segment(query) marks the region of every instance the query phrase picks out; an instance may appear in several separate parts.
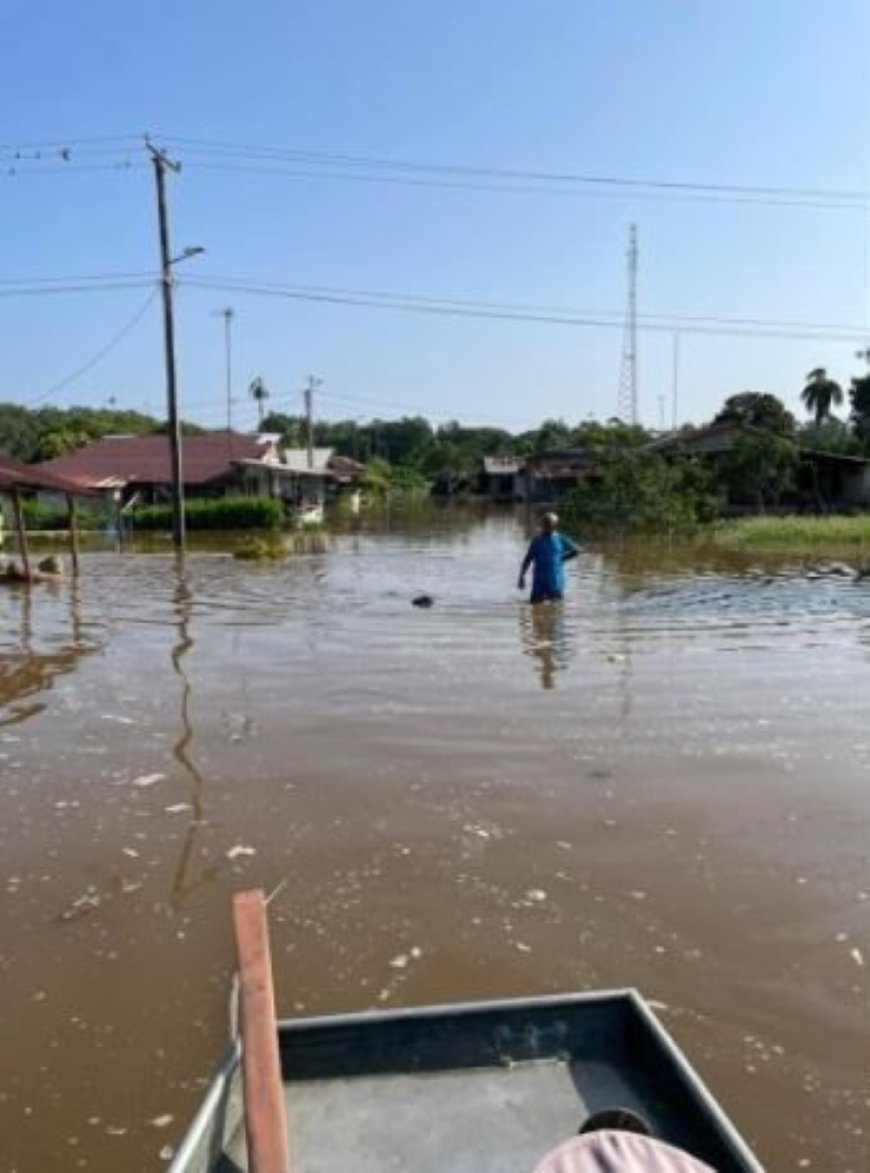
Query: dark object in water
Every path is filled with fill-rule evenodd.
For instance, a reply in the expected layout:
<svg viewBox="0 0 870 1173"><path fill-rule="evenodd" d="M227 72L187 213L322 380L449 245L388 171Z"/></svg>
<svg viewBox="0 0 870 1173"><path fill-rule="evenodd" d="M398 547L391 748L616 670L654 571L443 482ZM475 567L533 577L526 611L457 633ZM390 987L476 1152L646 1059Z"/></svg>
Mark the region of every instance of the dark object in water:
<svg viewBox="0 0 870 1173"><path fill-rule="evenodd" d="M434 606L434 598L430 595L426 594L422 594L414 597L411 601L413 606L423 608L428 608Z"/></svg>

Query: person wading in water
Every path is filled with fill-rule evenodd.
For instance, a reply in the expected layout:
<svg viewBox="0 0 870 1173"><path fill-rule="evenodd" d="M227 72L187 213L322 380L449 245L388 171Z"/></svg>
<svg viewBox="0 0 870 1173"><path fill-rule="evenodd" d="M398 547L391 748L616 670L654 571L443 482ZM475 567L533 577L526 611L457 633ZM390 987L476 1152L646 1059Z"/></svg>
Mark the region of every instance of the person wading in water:
<svg viewBox="0 0 870 1173"><path fill-rule="evenodd" d="M565 584L564 563L576 557L579 552L577 545L569 538L558 532L558 516L548 511L541 519L539 531L531 541L521 566L518 582L518 589L525 590L525 579L529 568L533 566L533 574L530 602L534 604L561 600L564 594Z"/></svg>

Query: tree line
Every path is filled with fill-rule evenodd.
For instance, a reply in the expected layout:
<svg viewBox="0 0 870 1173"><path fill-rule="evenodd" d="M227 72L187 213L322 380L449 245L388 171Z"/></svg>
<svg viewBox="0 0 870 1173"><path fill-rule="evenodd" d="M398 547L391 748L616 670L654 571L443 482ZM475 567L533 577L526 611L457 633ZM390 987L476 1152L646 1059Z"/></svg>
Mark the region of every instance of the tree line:
<svg viewBox="0 0 870 1173"><path fill-rule="evenodd" d="M422 416L407 416L397 419L314 421L312 442L319 447L329 447L388 476L395 469L430 482L445 478L459 479L475 474L487 456L523 456L560 448L598 446L606 429L608 445L615 438L628 447L652 438L653 434L639 426L633 429L614 420L605 423L589 420L573 425L563 419L547 418L536 428L518 432L487 426L467 427L455 421L435 426ZM732 419L797 441L803 448L857 455L870 454L870 348L858 355L868 364L868 373L852 379L848 393L820 367L809 373L800 396L811 419L799 424L776 395L749 391L730 396L710 423ZM140 412L112 407L31 408L0 402L0 449L25 462L53 459L110 434L141 435L165 432L165 422ZM263 379L256 379L250 392L259 409L261 431L279 433L289 447L303 447L308 439L305 416L264 411L270 394ZM849 413L845 421L832 413L848 399ZM205 431L190 421L182 425L187 434Z"/></svg>

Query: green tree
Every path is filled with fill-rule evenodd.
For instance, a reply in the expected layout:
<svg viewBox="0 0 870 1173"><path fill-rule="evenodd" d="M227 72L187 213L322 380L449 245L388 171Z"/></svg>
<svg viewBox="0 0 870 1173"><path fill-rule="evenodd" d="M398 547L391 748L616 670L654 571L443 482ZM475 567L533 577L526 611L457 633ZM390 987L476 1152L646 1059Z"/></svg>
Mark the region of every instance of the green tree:
<svg viewBox="0 0 870 1173"><path fill-rule="evenodd" d="M714 420L713 423L730 422L742 423L753 427L785 435L793 435L796 425L794 417L785 407L781 400L772 394L753 392L745 392L728 397Z"/></svg>
<svg viewBox="0 0 870 1173"><path fill-rule="evenodd" d="M847 424L834 416L830 416L821 423L810 422L800 427L797 436L801 448L818 452L826 452L850 455L861 454L861 443Z"/></svg>
<svg viewBox="0 0 870 1173"><path fill-rule="evenodd" d="M545 420L538 429L533 443L535 452L540 452L569 447L572 441L572 432L567 423L562 419L554 419L550 418Z"/></svg>
<svg viewBox="0 0 870 1173"><path fill-rule="evenodd" d="M700 461L688 457L670 461L645 447L622 448L612 447L601 450L597 460L595 473L573 491L561 509L566 527L580 529L587 528L621 536L649 532L685 533L712 516L718 503L717 495L708 471Z"/></svg>
<svg viewBox="0 0 870 1173"><path fill-rule="evenodd" d="M850 422L855 435L865 447L870 446L870 373L852 379L849 394L850 408Z"/></svg>
<svg viewBox="0 0 870 1173"><path fill-rule="evenodd" d="M831 415L831 405L840 406L843 401L843 390L837 382L828 378L825 368L816 368L807 375L807 382L801 393L801 398L808 412L814 416L815 423L818 427Z"/></svg>
<svg viewBox="0 0 870 1173"><path fill-rule="evenodd" d="M256 403L258 411L259 425L262 431L265 409L265 403L269 396L269 391L263 379L258 376L248 385L248 394L252 400Z"/></svg>
<svg viewBox="0 0 870 1173"><path fill-rule="evenodd" d="M777 505L783 492L794 487L799 456L797 444L781 435L744 435L739 437L734 447L724 458L720 467L721 484L734 495L751 497L755 500L760 512L764 514L766 505Z"/></svg>
<svg viewBox="0 0 870 1173"><path fill-rule="evenodd" d="M571 434L571 445L594 451L613 449L628 449L643 446L649 443L652 437L642 426L635 424L628 424L616 418L612 418L606 422L588 420L579 425Z"/></svg>

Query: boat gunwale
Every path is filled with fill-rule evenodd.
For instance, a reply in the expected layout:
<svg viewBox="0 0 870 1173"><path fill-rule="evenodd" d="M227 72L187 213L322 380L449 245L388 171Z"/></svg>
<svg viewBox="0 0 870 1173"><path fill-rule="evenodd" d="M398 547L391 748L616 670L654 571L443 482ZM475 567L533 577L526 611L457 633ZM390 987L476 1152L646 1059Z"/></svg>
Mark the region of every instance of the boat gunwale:
<svg viewBox="0 0 870 1173"><path fill-rule="evenodd" d="M548 1009L592 1007L610 1002L629 1007L672 1065L675 1074L702 1111L708 1127L718 1132L720 1140L748 1173L764 1173L764 1169L678 1045L661 1022L645 998L635 987L607 990L439 1004L383 1010L379 1008L301 1018L284 1018L277 1021L279 1045L282 1037L297 1037L330 1029L352 1027L374 1028L392 1023L437 1021L490 1013L531 1012ZM234 1038L169 1168L169 1173L188 1173L190 1161L207 1130L211 1126L222 1095L227 1092L240 1069L241 1042ZM285 1086L293 1081L284 1079Z"/></svg>

